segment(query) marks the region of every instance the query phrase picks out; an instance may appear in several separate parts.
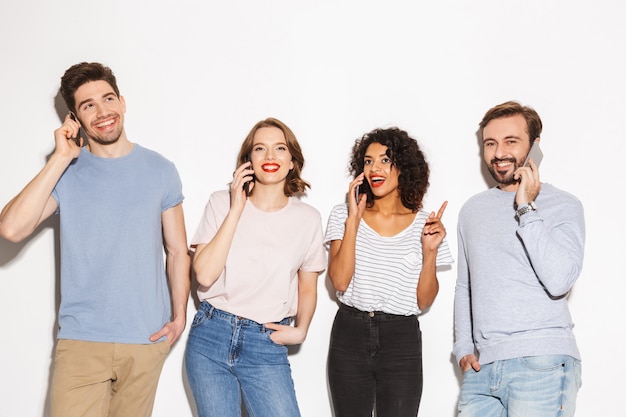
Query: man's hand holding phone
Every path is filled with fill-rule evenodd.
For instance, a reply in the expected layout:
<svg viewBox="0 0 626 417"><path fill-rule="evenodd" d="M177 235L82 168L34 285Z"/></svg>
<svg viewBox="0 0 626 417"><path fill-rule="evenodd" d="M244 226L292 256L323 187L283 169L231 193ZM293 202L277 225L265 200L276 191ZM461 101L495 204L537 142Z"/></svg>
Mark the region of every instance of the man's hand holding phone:
<svg viewBox="0 0 626 417"><path fill-rule="evenodd" d="M529 161L533 161L537 168L538 168L543 158L543 154L541 149L539 145L539 141L535 140L527 156L523 165L524 167L528 167L529 165Z"/></svg>
<svg viewBox="0 0 626 417"><path fill-rule="evenodd" d="M543 158L543 154L539 146L539 141L538 139L534 141L522 167L518 168L515 174L515 178L520 182L516 195L515 201L518 207L525 205L535 200L540 191L541 185L538 168Z"/></svg>
<svg viewBox="0 0 626 417"><path fill-rule="evenodd" d="M82 128L78 119L74 113L70 111L69 115L70 119L74 121L78 126L78 129L74 136L70 137L74 142L75 142L78 147L81 147L85 145L85 140L83 137L82 133Z"/></svg>
<svg viewBox="0 0 626 417"><path fill-rule="evenodd" d="M73 120L68 113L64 122L59 128L54 131L55 141L55 153L61 156L68 157L72 159L77 158L80 154L80 146L77 145L77 139L79 132L79 124Z"/></svg>

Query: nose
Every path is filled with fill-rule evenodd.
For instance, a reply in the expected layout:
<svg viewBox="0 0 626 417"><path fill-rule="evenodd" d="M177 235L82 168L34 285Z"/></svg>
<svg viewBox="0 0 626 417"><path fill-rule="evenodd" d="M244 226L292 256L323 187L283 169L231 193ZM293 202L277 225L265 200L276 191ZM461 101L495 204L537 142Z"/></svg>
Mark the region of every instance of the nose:
<svg viewBox="0 0 626 417"><path fill-rule="evenodd" d="M99 105L101 104L94 103L96 117L100 117L104 115L106 115L106 111L104 107L105 106Z"/></svg>
<svg viewBox="0 0 626 417"><path fill-rule="evenodd" d="M495 147L494 152L494 156L499 159L502 159L508 155L508 154L504 146L500 144L496 144Z"/></svg>

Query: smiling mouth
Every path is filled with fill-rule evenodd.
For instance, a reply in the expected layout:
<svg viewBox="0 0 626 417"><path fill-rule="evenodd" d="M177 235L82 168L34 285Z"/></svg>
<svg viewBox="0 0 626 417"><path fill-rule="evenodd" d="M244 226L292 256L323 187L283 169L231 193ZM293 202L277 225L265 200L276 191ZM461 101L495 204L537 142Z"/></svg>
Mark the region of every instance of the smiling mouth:
<svg viewBox="0 0 626 417"><path fill-rule="evenodd" d="M379 177L373 177L375 178L370 178L370 183L372 187L377 187L382 186L385 181L385 178Z"/></svg>
<svg viewBox="0 0 626 417"><path fill-rule="evenodd" d="M114 118L110 118L106 120L98 123L93 124L95 125L93 126L98 129L105 129L112 125L116 122L116 119Z"/></svg>
<svg viewBox="0 0 626 417"><path fill-rule="evenodd" d="M275 172L279 170L280 166L277 164L263 164L262 167L263 171L268 172Z"/></svg>
<svg viewBox="0 0 626 417"><path fill-rule="evenodd" d="M510 159L495 159L491 161L491 162L495 169L501 170L505 170L515 165L515 161Z"/></svg>

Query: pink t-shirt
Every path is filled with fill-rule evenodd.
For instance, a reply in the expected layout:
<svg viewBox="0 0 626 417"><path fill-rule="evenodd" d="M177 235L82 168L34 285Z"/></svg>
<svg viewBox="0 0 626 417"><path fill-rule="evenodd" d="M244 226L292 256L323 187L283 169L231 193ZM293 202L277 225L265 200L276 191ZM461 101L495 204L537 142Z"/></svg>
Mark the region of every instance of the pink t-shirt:
<svg viewBox="0 0 626 417"><path fill-rule="evenodd" d="M198 287L198 296L201 301L205 300L218 309L262 323L274 322L296 315L298 302L298 271L321 273L326 267L326 252L323 245L323 234L320 214L316 209L294 197L290 197L287 205L278 211L268 212L259 210L248 200L239 220L224 269L218 279L209 287ZM191 241L191 246L209 243L221 225L230 207L230 197L228 189L211 194L198 228Z"/></svg>

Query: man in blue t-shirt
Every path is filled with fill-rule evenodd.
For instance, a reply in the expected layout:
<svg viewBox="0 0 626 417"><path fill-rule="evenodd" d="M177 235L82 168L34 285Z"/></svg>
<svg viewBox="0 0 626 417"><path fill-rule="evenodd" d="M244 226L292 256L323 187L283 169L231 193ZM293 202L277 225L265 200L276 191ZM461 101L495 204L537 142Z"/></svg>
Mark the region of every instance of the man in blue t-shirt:
<svg viewBox="0 0 626 417"><path fill-rule="evenodd" d="M17 243L30 235L41 222L56 212L60 217L61 264L61 299L58 336L51 389L51 417L86 416L146 417L151 415L160 372L169 350L184 330L190 282L190 267L182 205L182 186L175 165L160 155L128 140L124 128L125 100L119 93L115 77L110 69L98 63L82 63L69 67L62 78L60 91L70 112L55 133L55 150L41 171L0 213L0 236Z"/></svg>
<svg viewBox="0 0 626 417"><path fill-rule="evenodd" d="M488 110L480 124L484 163L498 185L469 198L459 212L458 231L459 263L455 299L455 336L454 353L464 374L458 406L459 414L465 417L523 417L570 417L574 415L576 395L581 384L581 364L566 297L582 270L585 232L583 206L577 198L547 183L540 182L538 167L541 154L537 151L543 123L534 109L509 100Z"/></svg>

